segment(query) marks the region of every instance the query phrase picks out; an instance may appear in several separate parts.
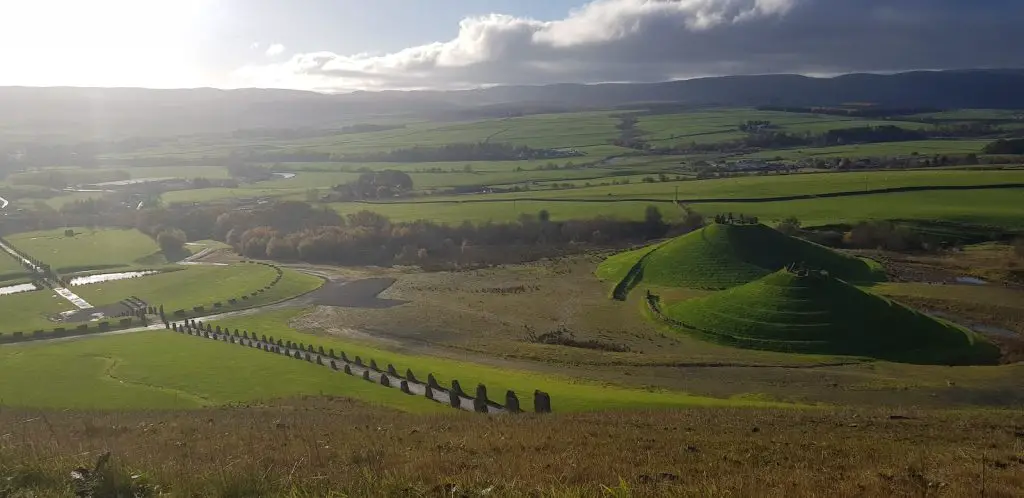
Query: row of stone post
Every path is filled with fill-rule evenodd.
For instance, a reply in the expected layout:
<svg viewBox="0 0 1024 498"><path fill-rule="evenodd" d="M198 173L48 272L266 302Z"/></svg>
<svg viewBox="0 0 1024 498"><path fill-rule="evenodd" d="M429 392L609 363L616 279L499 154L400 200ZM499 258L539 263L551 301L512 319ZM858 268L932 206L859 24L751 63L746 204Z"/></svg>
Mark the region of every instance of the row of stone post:
<svg viewBox="0 0 1024 498"><path fill-rule="evenodd" d="M245 345L243 338L252 347L257 347L257 341L263 344L262 349L267 352L281 353L282 349L291 350L293 358L313 362L314 346L279 340L275 344L272 336L268 339L265 335L257 338L255 333L250 335L246 330L241 333L236 329L233 336L225 329L194 320L186 320L184 324L170 323L170 328L175 331L208 338L218 337L223 341ZM406 370L403 380L393 364L388 364L385 372L380 371L375 360L371 359L368 368L357 355L352 363L363 369L361 376L364 380L371 381L370 370L381 372L378 383L385 387L394 387L391 381L400 379L397 386L403 393L412 394L408 383L419 383L411 369ZM448 391L448 404L454 408L461 408L465 398L470 398L463 390L458 380L452 380L450 390L441 387L432 373L427 376L425 387L425 398L436 401L434 391ZM490 409L486 385L478 384L475 395L471 400L475 412L488 413ZM552 413L550 395L544 391L534 390L534 409L536 413ZM505 396L505 401L502 412L517 413L521 412L519 399L514 391L508 390ZM328 362L332 370L339 370L336 362L339 358L332 348L327 354L322 346L316 349L317 353L315 362L319 365L324 365L322 356L327 355L332 359ZM344 362L342 370L345 374L354 375L346 353L341 351L340 360Z"/></svg>

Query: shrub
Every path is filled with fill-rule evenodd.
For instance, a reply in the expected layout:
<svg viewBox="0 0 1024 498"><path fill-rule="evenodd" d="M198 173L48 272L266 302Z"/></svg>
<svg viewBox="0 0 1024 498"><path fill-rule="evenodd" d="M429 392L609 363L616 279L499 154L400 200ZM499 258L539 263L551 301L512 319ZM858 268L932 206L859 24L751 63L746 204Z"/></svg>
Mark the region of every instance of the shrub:
<svg viewBox="0 0 1024 498"><path fill-rule="evenodd" d="M363 380L369 381L370 379L369 371L368 370L364 370L362 373L362 376Z"/></svg>
<svg viewBox="0 0 1024 498"><path fill-rule="evenodd" d="M132 319L130 318L122 318L119 322L120 326L125 327L130 326L131 324Z"/></svg>
<svg viewBox="0 0 1024 498"><path fill-rule="evenodd" d="M387 372L391 375L397 377L398 375L397 371L393 365L389 363L387 366Z"/></svg>
<svg viewBox="0 0 1024 498"><path fill-rule="evenodd" d="M461 396L453 390L449 392L449 398L450 406L454 408L461 408Z"/></svg>
<svg viewBox="0 0 1024 498"><path fill-rule="evenodd" d="M76 327L76 330L81 331L89 330L88 329L88 324L81 324ZM54 330L55 333L61 333L65 331L64 330L59 328L59 332L58 332L58 328Z"/></svg>
<svg viewBox="0 0 1024 498"><path fill-rule="evenodd" d="M452 380L451 385L451 391L456 394L463 395L464 393L458 380Z"/></svg>
<svg viewBox="0 0 1024 498"><path fill-rule="evenodd" d="M386 387L390 387L390 380L386 374L382 374L380 377L379 381L381 385Z"/></svg>
<svg viewBox="0 0 1024 498"><path fill-rule="evenodd" d="M363 363L361 357L357 355L355 358L355 362L354 360L355 365L362 367L363 365Z"/></svg>
<svg viewBox="0 0 1024 498"><path fill-rule="evenodd" d="M332 359L329 363L331 369L334 370L338 370L336 362L333 360Z"/></svg>
<svg viewBox="0 0 1024 498"><path fill-rule="evenodd" d="M437 389L441 387L439 385L432 373L429 373L428 376L427 381L427 385L432 388Z"/></svg>
<svg viewBox="0 0 1024 498"><path fill-rule="evenodd" d="M369 368L375 371L379 371L379 369L374 359L371 359Z"/></svg>
<svg viewBox="0 0 1024 498"><path fill-rule="evenodd" d="M348 375L352 375L352 371L350 365L346 363L343 368L343 372Z"/></svg>
<svg viewBox="0 0 1024 498"><path fill-rule="evenodd" d="M409 388L409 386L408 381L404 380L403 379L400 383L400 391L406 394L412 394Z"/></svg>
<svg viewBox="0 0 1024 498"><path fill-rule="evenodd" d="M181 309L177 309L179 310L175 310L173 314L177 317L184 317L186 314L185 310Z"/></svg>
<svg viewBox="0 0 1024 498"><path fill-rule="evenodd" d="M417 381L416 378L411 370L412 369L407 369L406 374L406 378L408 381L415 382Z"/></svg>

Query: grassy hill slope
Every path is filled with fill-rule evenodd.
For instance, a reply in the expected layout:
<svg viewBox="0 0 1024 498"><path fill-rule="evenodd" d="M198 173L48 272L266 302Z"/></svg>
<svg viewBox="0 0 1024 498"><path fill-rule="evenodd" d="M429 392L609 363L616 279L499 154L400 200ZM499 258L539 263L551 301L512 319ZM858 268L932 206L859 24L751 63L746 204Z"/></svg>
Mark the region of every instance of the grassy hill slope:
<svg viewBox="0 0 1024 498"><path fill-rule="evenodd" d="M990 364L999 361L998 349L972 332L947 322L936 319L818 272L795 273L787 270L781 270L759 280L705 297L671 304L664 311L665 316L678 324L696 331L708 339L740 347L788 352L866 356L895 361L931 364Z"/></svg>
<svg viewBox="0 0 1024 498"><path fill-rule="evenodd" d="M713 224L702 229L652 247L648 247L609 257L599 268L597 274L601 278L616 282L614 297L623 299L633 287L641 283L658 286L706 289L725 289L755 280L794 263L798 263L810 268L826 270L831 274L848 281L868 282L882 279L880 269L867 261L840 253L819 245L786 235L762 224L749 225Z"/></svg>

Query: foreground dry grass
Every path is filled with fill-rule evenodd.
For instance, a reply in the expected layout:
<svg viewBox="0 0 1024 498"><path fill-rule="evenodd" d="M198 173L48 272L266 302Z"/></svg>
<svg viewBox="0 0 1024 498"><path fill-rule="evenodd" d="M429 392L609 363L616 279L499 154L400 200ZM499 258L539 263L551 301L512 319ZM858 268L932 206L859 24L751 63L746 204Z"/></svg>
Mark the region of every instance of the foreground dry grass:
<svg viewBox="0 0 1024 498"><path fill-rule="evenodd" d="M270 405L184 412L122 413L36 413L3 410L0 419L0 496L72 496L68 473L78 466L90 466L99 454L111 452L111 464L96 496L115 496L134 487L138 496L865 496L979 496L1020 496L1024 489L1024 412L963 412L701 410L537 416L480 417L469 414L422 416L402 414L338 399L309 398Z"/></svg>

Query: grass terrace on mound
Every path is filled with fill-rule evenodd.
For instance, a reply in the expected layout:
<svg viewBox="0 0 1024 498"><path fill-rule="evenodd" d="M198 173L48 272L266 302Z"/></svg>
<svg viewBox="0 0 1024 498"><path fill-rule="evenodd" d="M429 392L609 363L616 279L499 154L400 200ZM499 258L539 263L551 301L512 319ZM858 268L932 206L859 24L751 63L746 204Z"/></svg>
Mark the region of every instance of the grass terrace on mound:
<svg viewBox="0 0 1024 498"><path fill-rule="evenodd" d="M821 272L794 272L784 269L753 282L705 297L671 304L664 308L664 314L674 323L693 330L707 339L740 347L788 352L865 356L894 361L928 364L994 364L1000 359L998 349L974 333L953 324L924 315L900 304L870 293Z"/></svg>
<svg viewBox="0 0 1024 498"><path fill-rule="evenodd" d="M640 283L664 287L680 287L702 289L723 289L750 282L794 263L798 263L810 268L826 270L831 274L849 281L870 282L883 279L880 268L868 261L836 252L828 248L786 235L762 224L745 225L729 224L712 224L702 229L659 244L610 257L598 269L598 276L616 283L612 296L621 300Z"/></svg>

